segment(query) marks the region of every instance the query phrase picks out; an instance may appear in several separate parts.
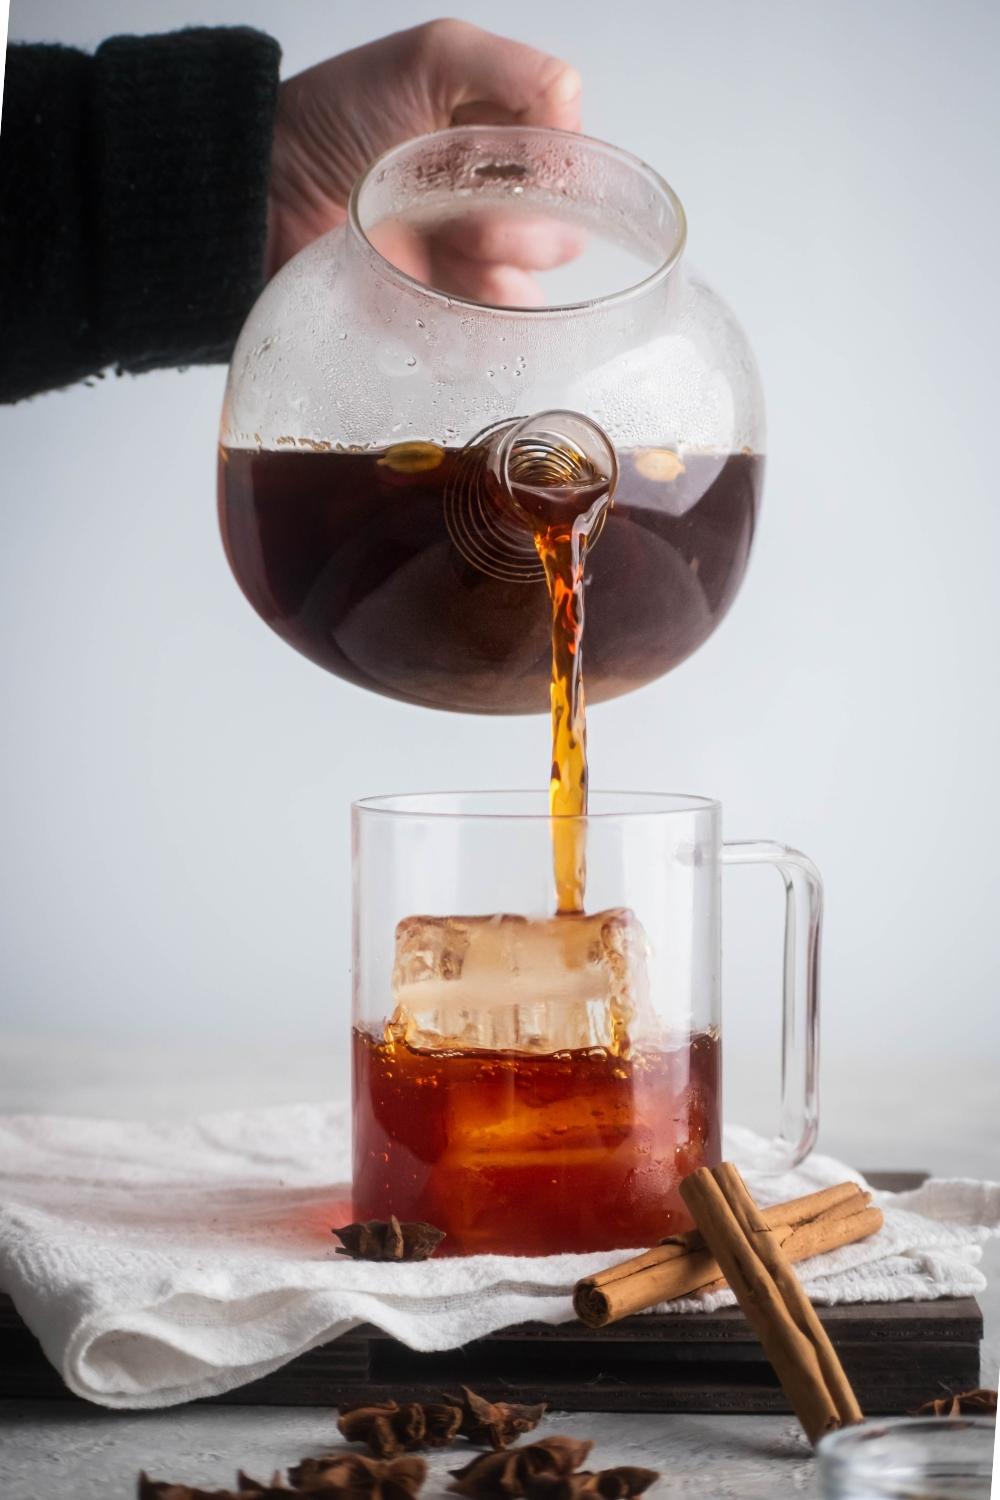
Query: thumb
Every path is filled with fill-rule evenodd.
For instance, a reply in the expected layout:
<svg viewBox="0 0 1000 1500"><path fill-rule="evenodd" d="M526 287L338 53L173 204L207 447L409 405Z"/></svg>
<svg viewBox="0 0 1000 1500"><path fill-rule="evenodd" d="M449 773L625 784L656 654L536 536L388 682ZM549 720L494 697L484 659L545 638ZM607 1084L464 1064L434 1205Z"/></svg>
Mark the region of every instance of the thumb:
<svg viewBox="0 0 1000 1500"><path fill-rule="evenodd" d="M580 129L582 80L576 70L561 59L457 19L430 22L425 40L429 82L440 112L456 124L513 122L569 130Z"/></svg>

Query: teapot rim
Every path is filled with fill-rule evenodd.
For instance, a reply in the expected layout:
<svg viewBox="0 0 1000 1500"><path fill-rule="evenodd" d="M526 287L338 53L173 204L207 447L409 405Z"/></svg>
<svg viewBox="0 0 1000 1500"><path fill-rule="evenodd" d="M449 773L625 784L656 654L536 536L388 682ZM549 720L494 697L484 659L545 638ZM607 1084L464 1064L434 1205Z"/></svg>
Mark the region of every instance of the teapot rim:
<svg viewBox="0 0 1000 1500"><path fill-rule="evenodd" d="M431 302L448 307L467 308L484 315L541 320L596 312L641 298L667 280L683 257L687 236L687 217L679 196L662 175L635 154L585 133L540 126L513 124L472 124L452 126L409 138L375 157L354 183L347 206L347 232L358 248L377 263L382 274L395 283ZM362 224L359 204L367 184L394 159L428 142L457 137L468 139L500 134L564 139L612 156L634 172L641 173L671 207L677 227L664 259L640 280L606 294L580 301L534 306L505 306L445 292L425 283L401 270L377 249Z"/></svg>

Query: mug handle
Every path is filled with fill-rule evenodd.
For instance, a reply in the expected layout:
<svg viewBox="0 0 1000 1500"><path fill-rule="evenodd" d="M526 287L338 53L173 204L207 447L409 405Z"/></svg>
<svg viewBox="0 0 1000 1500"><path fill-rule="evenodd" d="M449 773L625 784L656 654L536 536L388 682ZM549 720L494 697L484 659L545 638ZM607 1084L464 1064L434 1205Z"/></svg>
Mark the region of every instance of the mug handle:
<svg viewBox="0 0 1000 1500"><path fill-rule="evenodd" d="M762 1168L779 1173L799 1164L813 1148L818 1130L818 1035L819 969L824 890L817 867L801 852L771 841L724 842L721 854L723 865L772 865L785 883L786 903L784 942L780 1126Z"/></svg>

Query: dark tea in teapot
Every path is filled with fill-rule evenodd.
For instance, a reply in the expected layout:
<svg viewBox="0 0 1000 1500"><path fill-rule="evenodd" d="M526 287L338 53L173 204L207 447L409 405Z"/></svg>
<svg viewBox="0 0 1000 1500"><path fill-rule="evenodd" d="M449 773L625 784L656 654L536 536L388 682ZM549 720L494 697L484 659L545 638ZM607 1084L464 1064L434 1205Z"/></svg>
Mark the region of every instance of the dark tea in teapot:
<svg viewBox="0 0 1000 1500"><path fill-rule="evenodd" d="M272 629L313 661L358 686L421 705L482 713L537 713L545 707L552 648L544 574L536 559L526 579L493 576L463 554L450 532L444 494L463 450L409 443L371 452L222 448L220 466L220 520L229 563L246 597ZM587 589L587 691L590 702L608 699L650 682L682 661L708 637L730 605L742 581L754 528L763 474L763 457L751 452L677 454L654 448L619 452L619 478L613 506L590 556Z"/></svg>

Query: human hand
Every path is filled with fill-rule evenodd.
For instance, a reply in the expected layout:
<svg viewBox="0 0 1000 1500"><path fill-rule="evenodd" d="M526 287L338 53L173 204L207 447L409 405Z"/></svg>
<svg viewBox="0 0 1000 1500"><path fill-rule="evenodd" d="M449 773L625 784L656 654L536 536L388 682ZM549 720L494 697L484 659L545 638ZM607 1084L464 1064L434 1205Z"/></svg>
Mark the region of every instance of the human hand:
<svg viewBox="0 0 1000 1500"><path fill-rule="evenodd" d="M516 123L575 130L580 126L580 80L576 71L563 61L459 20L437 20L372 42L306 70L281 84L272 154L268 242L268 275L272 274L304 245L343 222L352 185L374 158L398 143L430 131L461 124ZM401 268L444 291L499 305L531 306L545 300L532 272L561 264L578 253L583 239L577 230L551 221L489 217L459 221L429 239L417 240L398 227L383 234L378 247Z"/></svg>

